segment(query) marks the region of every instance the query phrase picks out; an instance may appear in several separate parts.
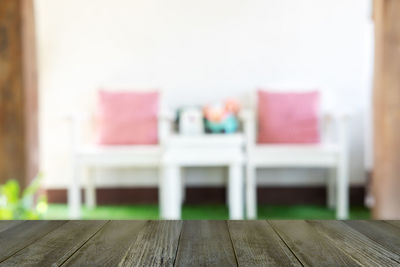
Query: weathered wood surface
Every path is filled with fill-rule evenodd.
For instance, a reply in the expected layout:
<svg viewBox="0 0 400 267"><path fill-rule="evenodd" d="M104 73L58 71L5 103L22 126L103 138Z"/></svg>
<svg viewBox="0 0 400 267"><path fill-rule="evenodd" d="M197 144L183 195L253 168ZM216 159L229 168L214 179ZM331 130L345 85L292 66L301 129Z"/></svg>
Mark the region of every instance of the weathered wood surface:
<svg viewBox="0 0 400 267"><path fill-rule="evenodd" d="M230 237L228 227L226 221L185 221L183 226L177 254L176 266L236 266L236 261L233 248Z"/></svg>
<svg viewBox="0 0 400 267"><path fill-rule="evenodd" d="M4 262L5 265L10 266L50 266L54 264L58 266L62 264L94 235L97 233L106 222L104 221L69 221L62 227L60 227L49 233L39 240L23 249ZM46 254L42 252L46 250Z"/></svg>
<svg viewBox="0 0 400 267"><path fill-rule="evenodd" d="M0 266L303 266L400 266L400 221L301 221L121 221L0 221Z"/></svg>
<svg viewBox="0 0 400 267"><path fill-rule="evenodd" d="M377 243L383 246L387 249L395 253L400 254L400 228L392 225L386 225L386 223L382 221L346 221L345 223Z"/></svg>
<svg viewBox="0 0 400 267"><path fill-rule="evenodd" d="M130 246L121 262L120 262L119 266L173 266L177 249L182 226L182 222L166 221L149 221L139 235L135 242Z"/></svg>
<svg viewBox="0 0 400 267"><path fill-rule="evenodd" d="M282 241L278 235L266 221L229 221L228 223L232 241L239 265L244 266L272 266L280 264L286 266L302 266L298 260L283 241Z"/></svg>
<svg viewBox="0 0 400 267"><path fill-rule="evenodd" d="M17 179L24 188L38 172L38 108L35 41L34 10L33 0L1 0L0 3L0 185L9 179Z"/></svg>
<svg viewBox="0 0 400 267"><path fill-rule="evenodd" d="M352 229L352 228L340 221L312 221L311 224L316 228L318 232L325 236L337 247L358 261L363 266L399 266L400 262L400 256L391 252L361 233Z"/></svg>
<svg viewBox="0 0 400 267"><path fill-rule="evenodd" d="M312 225L305 221L272 221L271 224L275 230L290 249L305 266L319 266L323 265L330 266L358 266L357 262L352 259L349 255L345 253L338 247L318 233Z"/></svg>
<svg viewBox="0 0 400 267"><path fill-rule="evenodd" d="M20 224L15 225L0 233L0 262L1 262L12 256L16 253L39 239L56 228L60 226L66 222L64 221L27 221Z"/></svg>

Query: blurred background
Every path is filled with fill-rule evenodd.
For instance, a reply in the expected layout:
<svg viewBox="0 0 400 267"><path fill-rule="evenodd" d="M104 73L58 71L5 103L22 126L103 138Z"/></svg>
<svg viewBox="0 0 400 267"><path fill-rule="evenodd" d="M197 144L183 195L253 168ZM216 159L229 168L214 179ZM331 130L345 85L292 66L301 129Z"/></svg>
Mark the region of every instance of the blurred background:
<svg viewBox="0 0 400 267"><path fill-rule="evenodd" d="M394 1L297 0L203 1L52 0L5 0L0 3L0 182L3 186L0 192L0 219L23 218L146 219L169 218L200 219L255 218L248 213L253 199L258 203L256 218L319 219L350 218L358 219L379 218L400 218L400 203L393 188L399 189L396 148L400 139L396 130L399 96L393 92L399 89L399 83L389 84L389 78L380 79L380 72L395 75L398 65L389 63L389 48L383 49L387 43L399 39L382 36L386 26L399 36L397 28L389 25L398 23L391 17L399 7ZM323 114L329 114L331 120L345 116L349 118L344 138L333 138L334 149L328 153L320 148L325 142L323 130L318 132L318 140L290 140L254 142L241 113L253 109L255 125L260 125L261 100L252 101L258 90L288 92L294 94L300 89L319 92L318 111L296 101L285 109L268 109L269 114L291 112L297 117L301 110L314 110L318 126L323 129ZM203 164L194 156L191 163L182 163L175 157L168 162L170 151L187 157L198 154L199 145L209 155L228 141L226 137L238 137L239 142L228 145L240 149L242 182L237 202L227 191L231 175L225 163L217 164L217 160ZM256 169L257 197L248 184L249 174L246 170L253 146L268 149L267 145L280 148L294 157L289 164L262 164ZM184 190L180 192L183 213L170 213L169 185L162 190L163 168L169 164L180 165ZM344 162L347 179L344 197L334 185L330 196L327 180L337 178L328 171ZM308 150L293 154L290 149L298 146L318 148L308 164L300 164L301 160L309 155ZM267 155L254 153L254 160L265 161L275 157L274 151ZM229 208L239 201L241 217L232 217ZM349 213L339 217L335 211L339 205L350 206ZM137 100L154 91L159 92L154 100ZM327 156L332 158L327 167L316 159ZM170 122L165 131L160 122L162 115ZM28 193L20 193L33 181L38 181ZM154 160L145 164L140 160L151 154ZM373 109L381 112L373 125ZM129 98L136 98L136 105L123 102ZM301 119L292 125L306 128ZM139 132L144 135L144 140L132 138ZM219 138L214 144L207 141L210 136ZM156 113L147 108L156 102ZM376 146L384 148L373 150L373 135ZM383 118L392 118L385 123L379 124ZM156 140L145 138L156 133ZM123 122L132 124L124 129ZM395 195L385 200L383 195ZM276 158L284 162L286 157Z"/></svg>

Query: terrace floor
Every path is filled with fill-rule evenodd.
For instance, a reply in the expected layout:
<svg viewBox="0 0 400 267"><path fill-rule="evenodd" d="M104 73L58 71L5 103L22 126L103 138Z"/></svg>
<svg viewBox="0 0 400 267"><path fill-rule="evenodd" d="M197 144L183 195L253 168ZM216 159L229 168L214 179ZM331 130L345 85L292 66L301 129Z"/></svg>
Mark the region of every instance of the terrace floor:
<svg viewBox="0 0 400 267"><path fill-rule="evenodd" d="M324 206L314 205L259 205L258 210L258 219L323 219L321 220L335 219L335 211ZM158 205L110 205L108 206L99 206L94 209L83 208L83 214L82 219L91 219L98 220L111 219L150 220L159 219L158 214ZM183 205L182 216L184 220L224 220L228 219L228 208L224 205ZM50 204L44 219L67 219L68 210L66 205L60 204ZM350 219L370 219L370 212L367 208L359 206L352 206L350 210Z"/></svg>

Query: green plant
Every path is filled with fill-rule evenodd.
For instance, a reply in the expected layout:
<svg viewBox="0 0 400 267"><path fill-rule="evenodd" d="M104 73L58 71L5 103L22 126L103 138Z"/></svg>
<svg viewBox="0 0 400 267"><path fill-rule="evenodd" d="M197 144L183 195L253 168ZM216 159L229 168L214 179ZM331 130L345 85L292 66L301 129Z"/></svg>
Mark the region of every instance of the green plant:
<svg viewBox="0 0 400 267"><path fill-rule="evenodd" d="M35 196L40 186L40 182L43 177L40 173L20 195L20 186L16 180L8 180L5 184L0 186L0 220L21 220L25 219L30 220L40 219L47 210L47 199L45 195L38 195L36 198Z"/></svg>

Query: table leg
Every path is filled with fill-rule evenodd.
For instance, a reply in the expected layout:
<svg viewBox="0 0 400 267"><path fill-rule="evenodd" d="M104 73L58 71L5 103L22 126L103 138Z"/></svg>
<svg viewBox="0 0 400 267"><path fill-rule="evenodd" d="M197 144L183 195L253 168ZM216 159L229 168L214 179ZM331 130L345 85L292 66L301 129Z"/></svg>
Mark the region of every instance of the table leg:
<svg viewBox="0 0 400 267"><path fill-rule="evenodd" d="M229 216L231 220L239 220L243 219L243 180L242 169L241 164L232 164L229 168Z"/></svg>
<svg viewBox="0 0 400 267"><path fill-rule="evenodd" d="M179 166L173 165L167 165L163 167L161 178L160 187L160 203L161 217L162 219L177 220L181 219L181 210L182 194L181 190L182 186L181 179L180 170Z"/></svg>

